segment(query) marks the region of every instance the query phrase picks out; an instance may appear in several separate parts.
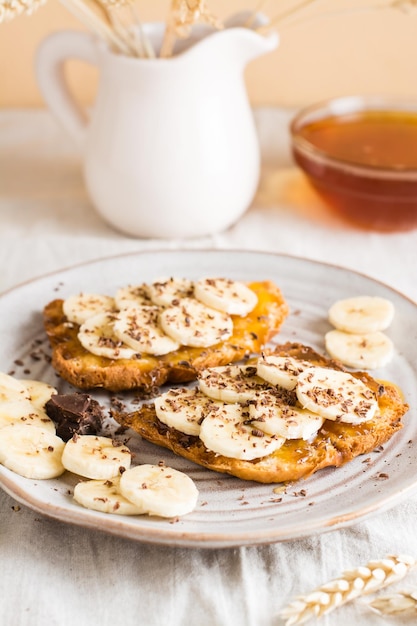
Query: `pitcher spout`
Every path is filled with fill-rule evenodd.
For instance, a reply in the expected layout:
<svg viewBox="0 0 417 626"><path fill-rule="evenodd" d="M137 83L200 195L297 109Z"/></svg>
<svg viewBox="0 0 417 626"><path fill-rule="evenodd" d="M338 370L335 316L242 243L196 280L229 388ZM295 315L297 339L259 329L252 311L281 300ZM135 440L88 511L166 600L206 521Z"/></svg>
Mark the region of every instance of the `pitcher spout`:
<svg viewBox="0 0 417 626"><path fill-rule="evenodd" d="M275 31L265 35L264 36L249 28L237 27L228 29L229 41L229 45L232 45L232 39L236 52L237 58L241 63L244 66L252 60L277 48L279 44L279 35Z"/></svg>
<svg viewBox="0 0 417 626"><path fill-rule="evenodd" d="M226 21L222 30L216 31L211 27L195 28L192 36L186 45L180 47L179 52L189 54L214 55L221 55L224 62L231 61L235 66L240 64L244 67L249 62L257 57L272 51L279 45L279 34L274 31L263 35L257 32L258 27L266 25L269 21L261 14L253 15L247 11L234 14Z"/></svg>

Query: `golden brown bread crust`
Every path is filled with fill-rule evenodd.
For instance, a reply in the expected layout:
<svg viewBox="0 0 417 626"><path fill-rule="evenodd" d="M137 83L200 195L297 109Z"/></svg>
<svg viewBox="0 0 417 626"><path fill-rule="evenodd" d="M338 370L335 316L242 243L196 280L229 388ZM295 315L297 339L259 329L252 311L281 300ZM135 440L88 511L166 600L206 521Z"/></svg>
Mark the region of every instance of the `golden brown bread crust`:
<svg viewBox="0 0 417 626"><path fill-rule="evenodd" d="M182 347L176 351L160 357L145 355L139 359L122 359L114 360L93 355L83 348L77 337L79 326L68 322L63 312L63 300L57 299L46 305L44 309L44 326L52 348L52 365L61 377L80 389L104 388L113 391L135 389L149 391L167 382L187 382L195 379L198 371L204 368L236 362L251 353L259 353L263 347L279 330L289 312L288 306L279 288L269 281L249 283L249 287L258 295L258 303L251 313L244 317L233 316L234 328L233 335L226 341L209 348L192 348Z"/></svg>
<svg viewBox="0 0 417 626"><path fill-rule="evenodd" d="M325 467L339 467L359 455L370 452L390 439L395 432L402 428L401 419L408 409L396 387L389 384L382 385L365 372L358 372L353 374L370 387L377 395L381 415L366 423L356 426L326 420L312 444L300 439L286 441L282 447L268 456L252 461L244 461L222 456L207 450L198 437L186 435L161 423L157 418L152 404L144 405L140 410L117 417L120 424L136 431L146 440L169 449L175 453L209 469L262 483L275 483L293 481L304 478ZM277 347L274 353L293 356L321 366L344 369L341 365L320 355L310 348L297 343L288 343Z"/></svg>

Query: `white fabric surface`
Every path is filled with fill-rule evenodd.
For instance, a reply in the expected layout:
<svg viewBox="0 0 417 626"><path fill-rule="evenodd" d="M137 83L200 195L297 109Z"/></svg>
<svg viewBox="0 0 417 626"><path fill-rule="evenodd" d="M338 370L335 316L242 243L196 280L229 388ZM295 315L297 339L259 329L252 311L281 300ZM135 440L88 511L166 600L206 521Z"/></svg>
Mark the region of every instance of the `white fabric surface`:
<svg viewBox="0 0 417 626"><path fill-rule="evenodd" d="M266 546L216 550L170 548L137 543L54 521L34 512L0 492L0 625L11 626L107 626L115 624L154 626L273 626L282 624L278 612L294 595L307 592L347 570L390 553L407 553L417 557L417 534L415 530L417 495L390 510L351 527L308 538ZM343 265L379 279L417 301L417 232L382 234L356 231L326 216L321 205L292 164L289 154L287 125L291 111L261 110L255 112L265 161L258 194L250 210L229 231L190 241L164 241L129 239L106 226L91 207L83 186L80 158L70 141L46 111L0 111L0 293L22 282L69 265L117 253L148 249L190 247L235 248L282 252ZM321 619L319 623L327 626L374 625L385 623L357 601ZM400 588L417 585L417 576L413 571Z"/></svg>

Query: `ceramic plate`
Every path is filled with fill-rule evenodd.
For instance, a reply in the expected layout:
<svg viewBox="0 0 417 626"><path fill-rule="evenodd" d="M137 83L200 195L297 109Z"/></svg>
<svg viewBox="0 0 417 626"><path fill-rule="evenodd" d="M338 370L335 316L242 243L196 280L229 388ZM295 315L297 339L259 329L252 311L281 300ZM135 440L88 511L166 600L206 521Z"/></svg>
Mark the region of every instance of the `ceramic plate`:
<svg viewBox="0 0 417 626"><path fill-rule="evenodd" d="M417 336L415 324L417 306L401 294L368 277L342 268L283 255L235 251L163 251L139 253L103 259L60 271L10 290L0 298L0 371L13 372L16 377L45 380L65 392L71 388L58 379L49 363L49 349L42 325L41 309L50 300L82 291L92 291L112 294L119 286L153 280L169 275L184 276L196 279L205 275L218 275L245 280L271 279L280 286L292 310L278 337L279 343L285 340L300 341L324 352L323 334L330 328L326 318L327 309L335 300L359 294L377 295L388 298L395 304L396 316L387 332L394 342L396 349L395 359L384 370L373 372L376 377L390 380L400 385L411 408L404 419L404 427L384 447L363 458L358 458L341 468L323 470L308 479L286 486L262 485L233 478L206 470L142 440L133 433L129 442L138 462L153 463L164 460L166 464L188 473L196 481L200 494L197 510L176 522L144 516L126 517L99 513L82 508L70 496L77 478L67 473L55 480L42 481L25 479L0 466L0 486L18 501L37 511L53 518L143 542L179 546L212 548L262 544L288 540L350 525L395 505L417 488ZM105 403L108 395L104 392L96 395L100 402Z"/></svg>

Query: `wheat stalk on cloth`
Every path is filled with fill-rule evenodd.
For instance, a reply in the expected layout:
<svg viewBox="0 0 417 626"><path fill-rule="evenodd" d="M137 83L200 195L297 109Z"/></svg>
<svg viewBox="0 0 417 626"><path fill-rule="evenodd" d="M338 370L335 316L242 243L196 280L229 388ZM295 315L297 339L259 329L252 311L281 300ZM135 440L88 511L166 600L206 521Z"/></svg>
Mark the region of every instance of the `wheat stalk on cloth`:
<svg viewBox="0 0 417 626"><path fill-rule="evenodd" d="M390 555L380 560L372 560L365 565L346 571L338 578L334 579L305 595L298 597L288 604L281 612L280 616L286 620L285 625L290 626L302 624L313 618L318 618L329 613L339 607L361 596L375 592L404 578L411 569L417 565L417 560L407 555Z"/></svg>

